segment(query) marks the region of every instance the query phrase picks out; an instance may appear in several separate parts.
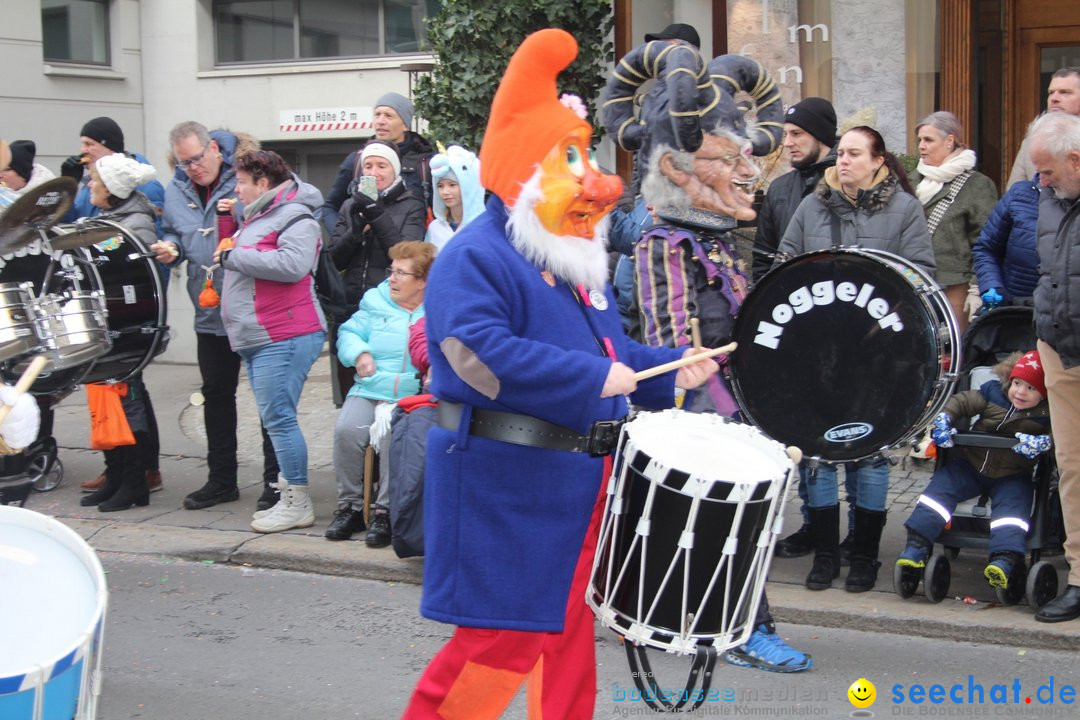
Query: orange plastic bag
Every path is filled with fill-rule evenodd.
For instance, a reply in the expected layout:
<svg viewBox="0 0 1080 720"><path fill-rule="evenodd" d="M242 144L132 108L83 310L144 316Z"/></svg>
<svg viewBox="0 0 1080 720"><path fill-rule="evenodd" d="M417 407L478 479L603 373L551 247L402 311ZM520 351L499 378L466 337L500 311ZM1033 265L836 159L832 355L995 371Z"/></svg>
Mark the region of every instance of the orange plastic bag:
<svg viewBox="0 0 1080 720"><path fill-rule="evenodd" d="M97 450L108 450L120 446L136 444L120 399L128 393L127 383L119 383L114 385L96 384L86 384L86 391L91 420L90 439L91 448Z"/></svg>

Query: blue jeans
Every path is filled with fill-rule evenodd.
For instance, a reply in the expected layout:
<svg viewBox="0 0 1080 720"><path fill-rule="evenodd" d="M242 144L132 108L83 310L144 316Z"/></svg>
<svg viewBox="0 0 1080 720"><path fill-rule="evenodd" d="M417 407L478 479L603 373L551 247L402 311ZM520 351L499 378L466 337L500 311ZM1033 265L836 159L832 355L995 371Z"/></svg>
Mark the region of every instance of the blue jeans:
<svg viewBox="0 0 1080 720"><path fill-rule="evenodd" d="M309 371L321 352L325 339L325 332L319 331L256 348L237 351L245 364L262 422L271 439L282 475L290 485L307 485L307 448L297 420L297 404Z"/></svg>
<svg viewBox="0 0 1080 720"><path fill-rule="evenodd" d="M871 511L885 511L889 477L889 462L883 458L872 459L843 463L847 479L854 476L856 491L856 506ZM839 504L838 493L837 472L835 466L822 463L818 468L816 478L811 479L805 463L800 466L800 474L806 473L806 479L808 506L813 509L829 507Z"/></svg>
<svg viewBox="0 0 1080 720"><path fill-rule="evenodd" d="M857 499L857 492L856 473L845 472L844 486L846 495L845 500L848 505L848 528L854 528L854 510ZM800 501L800 512L803 526L809 525L809 513L807 483L807 472L805 462L800 467L800 475L797 487L797 494Z"/></svg>

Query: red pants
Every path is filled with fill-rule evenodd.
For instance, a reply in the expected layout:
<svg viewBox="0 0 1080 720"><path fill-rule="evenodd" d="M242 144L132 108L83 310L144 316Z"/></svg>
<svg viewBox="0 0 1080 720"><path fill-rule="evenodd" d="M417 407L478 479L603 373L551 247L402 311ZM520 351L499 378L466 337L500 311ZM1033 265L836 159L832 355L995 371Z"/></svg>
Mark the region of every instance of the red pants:
<svg viewBox="0 0 1080 720"><path fill-rule="evenodd" d="M596 695L596 677L594 620L585 600L603 507L603 493L593 513L575 569L568 598L563 632L555 633L484 629L459 627L448 642L429 664L418 684L402 720L484 720L498 718L516 695L522 683L527 679L528 713L529 720L588 720L593 717Z"/></svg>

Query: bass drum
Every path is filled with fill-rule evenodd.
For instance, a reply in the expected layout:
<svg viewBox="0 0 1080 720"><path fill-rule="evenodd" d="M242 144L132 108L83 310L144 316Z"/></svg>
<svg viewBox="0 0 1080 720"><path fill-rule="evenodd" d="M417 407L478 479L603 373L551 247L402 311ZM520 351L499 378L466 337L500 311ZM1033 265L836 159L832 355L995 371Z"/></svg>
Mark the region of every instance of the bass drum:
<svg viewBox="0 0 1080 720"><path fill-rule="evenodd" d="M119 224L100 220L96 221L114 227L118 233L114 237L85 249L97 270L108 311L108 323L113 349L95 360L83 382L124 382L143 370L150 361L165 350L169 339L165 293L154 255L138 237ZM54 226L49 232L64 233L64 226Z"/></svg>
<svg viewBox="0 0 1080 720"><path fill-rule="evenodd" d="M772 270L751 290L736 319L734 334L739 349L731 357L732 387L746 419L774 439L829 462L845 462L869 457L907 442L939 412L951 392L959 365L959 338L955 319L942 291L927 274L904 258L886 252L852 248L838 248L801 255Z"/></svg>

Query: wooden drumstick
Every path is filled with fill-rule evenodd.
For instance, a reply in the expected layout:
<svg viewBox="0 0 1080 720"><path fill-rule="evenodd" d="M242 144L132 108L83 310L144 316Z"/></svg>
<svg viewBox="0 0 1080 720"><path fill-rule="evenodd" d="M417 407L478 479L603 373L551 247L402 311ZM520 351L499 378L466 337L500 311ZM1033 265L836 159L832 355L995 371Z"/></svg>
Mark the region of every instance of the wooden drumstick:
<svg viewBox="0 0 1080 720"><path fill-rule="evenodd" d="M690 319L690 324L692 335L693 348L697 351L700 351L702 347L699 318L694 317Z"/></svg>
<svg viewBox="0 0 1080 720"><path fill-rule="evenodd" d="M33 359L20 378L14 388L17 394L16 399L27 392L40 373L44 368L47 362L45 356L39 355ZM4 404L0 404L0 423L4 420L10 412L13 406Z"/></svg>
<svg viewBox="0 0 1080 720"><path fill-rule="evenodd" d="M736 349L737 343L733 342L725 346L709 350L692 355L638 372L633 376L637 382L674 370L687 366L706 358L711 358L723 354L728 354Z"/></svg>

